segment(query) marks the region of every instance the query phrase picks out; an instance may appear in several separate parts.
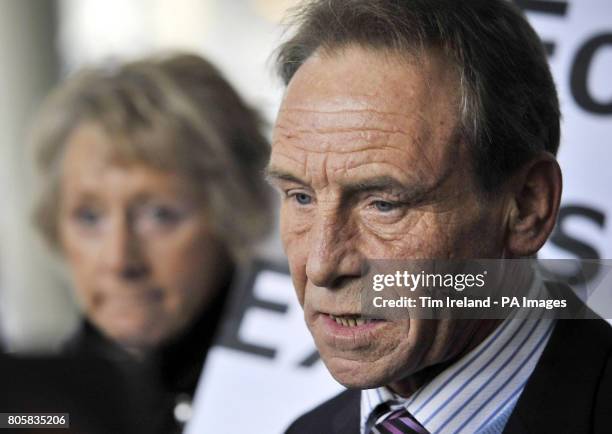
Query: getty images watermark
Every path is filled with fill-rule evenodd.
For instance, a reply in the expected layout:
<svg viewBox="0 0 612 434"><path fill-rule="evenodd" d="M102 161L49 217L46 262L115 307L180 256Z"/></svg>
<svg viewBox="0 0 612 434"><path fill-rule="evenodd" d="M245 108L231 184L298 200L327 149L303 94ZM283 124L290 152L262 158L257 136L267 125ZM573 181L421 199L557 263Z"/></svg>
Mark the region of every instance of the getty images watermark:
<svg viewBox="0 0 612 434"><path fill-rule="evenodd" d="M612 318L612 260L532 259L505 259L501 260L484 259L474 260L370 260L365 271L361 289L362 315L380 319L395 320L411 318L450 319L493 319L543 317L573 319L593 318L597 315L588 306L594 307L598 314L605 318Z"/></svg>

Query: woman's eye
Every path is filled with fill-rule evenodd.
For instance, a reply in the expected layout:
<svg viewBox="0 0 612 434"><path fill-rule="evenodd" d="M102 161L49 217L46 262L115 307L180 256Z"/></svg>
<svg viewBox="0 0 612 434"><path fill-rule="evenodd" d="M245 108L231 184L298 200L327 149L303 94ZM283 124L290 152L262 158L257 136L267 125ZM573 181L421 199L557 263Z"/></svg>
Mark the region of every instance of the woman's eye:
<svg viewBox="0 0 612 434"><path fill-rule="evenodd" d="M308 205L312 203L312 198L310 195L303 193L294 193L293 196L297 202L301 205Z"/></svg>
<svg viewBox="0 0 612 434"><path fill-rule="evenodd" d="M378 200L380 201L376 201L372 204L376 209L378 211L384 213L390 212L397 208L397 204L390 202L386 201L382 201Z"/></svg>
<svg viewBox="0 0 612 434"><path fill-rule="evenodd" d="M168 206L153 206L148 210L147 215L157 222L165 225L174 224L178 222L182 218L182 214L180 211Z"/></svg>
<svg viewBox="0 0 612 434"><path fill-rule="evenodd" d="M82 207L75 210L74 214L74 218L81 224L88 226L92 226L98 223L102 215L96 210L92 208Z"/></svg>

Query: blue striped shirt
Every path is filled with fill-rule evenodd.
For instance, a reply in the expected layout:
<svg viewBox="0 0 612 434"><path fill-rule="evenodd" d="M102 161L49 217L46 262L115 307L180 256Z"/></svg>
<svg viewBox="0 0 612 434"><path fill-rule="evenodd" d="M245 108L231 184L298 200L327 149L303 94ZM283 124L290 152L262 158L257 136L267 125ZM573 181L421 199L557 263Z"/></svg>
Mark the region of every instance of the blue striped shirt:
<svg viewBox="0 0 612 434"><path fill-rule="evenodd" d="M384 402L394 403L391 407L394 410L403 406L431 433L467 433L492 434L501 433L511 412L536 364L552 332L554 320L542 318L541 312L524 319L506 319L480 344L437 376L407 399L397 396L386 387L364 390L361 395L361 433L363 434L366 420L375 407Z"/></svg>

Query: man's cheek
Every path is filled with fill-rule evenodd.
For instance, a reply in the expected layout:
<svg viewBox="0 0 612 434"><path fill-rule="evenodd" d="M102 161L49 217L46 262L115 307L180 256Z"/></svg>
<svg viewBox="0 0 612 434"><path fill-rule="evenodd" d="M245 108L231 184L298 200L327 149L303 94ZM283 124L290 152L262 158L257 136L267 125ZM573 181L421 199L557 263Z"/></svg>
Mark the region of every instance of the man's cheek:
<svg viewBox="0 0 612 434"><path fill-rule="evenodd" d="M281 239L283 247L288 259L292 274L297 273L304 272L309 251L309 247L308 238L305 234L296 232L294 226L289 223L285 225L281 224Z"/></svg>
<svg viewBox="0 0 612 434"><path fill-rule="evenodd" d="M455 216L450 213L439 213L431 212L421 216L417 224L411 228L406 238L410 241L409 250L413 254L409 257L422 258L435 258L440 259L449 257L449 250L456 248L457 228L455 220Z"/></svg>

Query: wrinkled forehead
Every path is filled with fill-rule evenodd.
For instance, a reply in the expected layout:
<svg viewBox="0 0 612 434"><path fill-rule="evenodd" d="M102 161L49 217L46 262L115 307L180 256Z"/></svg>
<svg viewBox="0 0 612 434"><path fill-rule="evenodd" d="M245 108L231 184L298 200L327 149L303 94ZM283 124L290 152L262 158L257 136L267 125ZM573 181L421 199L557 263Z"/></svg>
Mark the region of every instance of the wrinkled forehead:
<svg viewBox="0 0 612 434"><path fill-rule="evenodd" d="M409 172L440 171L454 153L450 146L455 143L458 121L458 91L454 71L442 57L434 55L412 60L354 47L338 53L319 54L312 57L298 70L289 85L279 112L273 136L271 167L278 165L301 165L302 171L306 171L305 162L325 159L330 170L335 171L371 160L395 166L397 170Z"/></svg>

